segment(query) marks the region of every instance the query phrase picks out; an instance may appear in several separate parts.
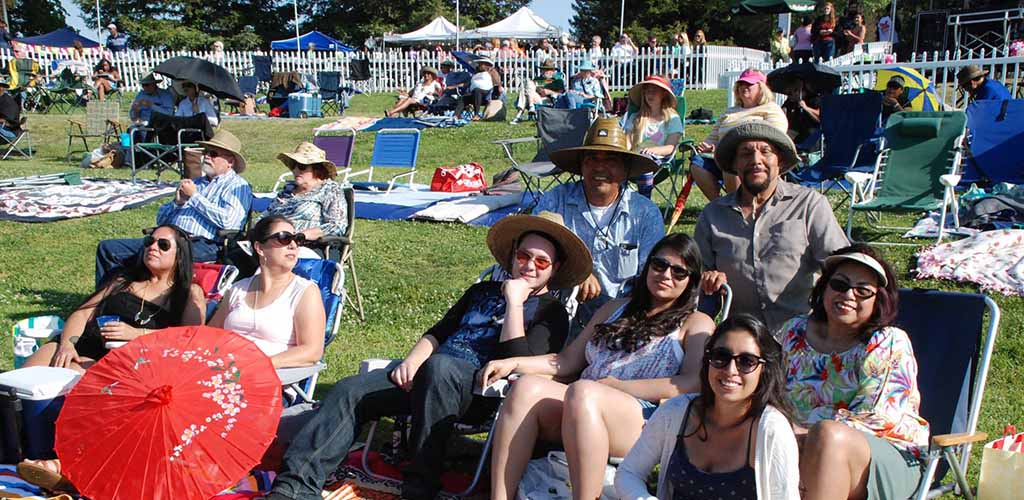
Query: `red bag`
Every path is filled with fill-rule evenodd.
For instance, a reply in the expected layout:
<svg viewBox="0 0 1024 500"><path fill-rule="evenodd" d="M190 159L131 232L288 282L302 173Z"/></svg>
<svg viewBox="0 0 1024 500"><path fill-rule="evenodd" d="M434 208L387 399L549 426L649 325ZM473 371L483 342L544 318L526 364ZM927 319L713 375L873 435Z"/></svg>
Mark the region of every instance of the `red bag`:
<svg viewBox="0 0 1024 500"><path fill-rule="evenodd" d="M431 191L446 192L468 192L479 191L487 187L483 169L480 164L473 162L474 163L465 164L454 167L440 167L435 170L431 184Z"/></svg>

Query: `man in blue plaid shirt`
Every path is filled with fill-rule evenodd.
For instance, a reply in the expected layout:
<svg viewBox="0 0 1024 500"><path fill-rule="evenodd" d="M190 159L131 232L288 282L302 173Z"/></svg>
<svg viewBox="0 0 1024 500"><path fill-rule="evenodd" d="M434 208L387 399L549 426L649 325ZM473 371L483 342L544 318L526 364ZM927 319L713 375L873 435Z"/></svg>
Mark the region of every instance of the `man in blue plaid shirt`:
<svg viewBox="0 0 1024 500"><path fill-rule="evenodd" d="M235 136L226 130L220 130L208 141L198 141L204 148L204 154L202 168L205 175L195 180L187 179L182 180L173 200L164 204L159 208L156 220L158 225L169 224L175 225L191 236L193 259L198 262L216 261L218 247L216 236L219 230L241 230L249 210L252 197L251 186L239 175L246 169L246 160L240 152L241 144ZM135 257L143 248L143 238L103 240L97 247L96 262L96 285L101 284L109 272Z"/></svg>

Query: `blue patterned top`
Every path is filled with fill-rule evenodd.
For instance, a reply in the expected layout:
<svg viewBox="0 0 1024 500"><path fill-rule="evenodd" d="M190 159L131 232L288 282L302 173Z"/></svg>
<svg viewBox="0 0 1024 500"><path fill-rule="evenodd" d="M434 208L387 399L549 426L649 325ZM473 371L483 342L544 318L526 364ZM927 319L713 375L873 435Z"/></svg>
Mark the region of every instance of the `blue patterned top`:
<svg viewBox="0 0 1024 500"><path fill-rule="evenodd" d="M347 209L342 186L333 180L326 180L320 186L306 193L294 194L295 184L290 181L270 204L266 212L267 215L281 215L287 217L292 223L297 231L303 231L313 228L320 228L325 236L343 236L347 228Z"/></svg>

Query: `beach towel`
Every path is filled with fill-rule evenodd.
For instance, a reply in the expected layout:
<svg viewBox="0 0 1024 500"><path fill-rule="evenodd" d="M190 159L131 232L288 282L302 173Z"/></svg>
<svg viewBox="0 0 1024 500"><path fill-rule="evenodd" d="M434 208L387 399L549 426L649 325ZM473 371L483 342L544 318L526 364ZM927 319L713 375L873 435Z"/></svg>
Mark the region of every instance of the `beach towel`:
<svg viewBox="0 0 1024 500"><path fill-rule="evenodd" d="M333 122L322 125L315 128L313 132L318 132L335 130L350 129L361 131L377 122L380 118L360 116L344 116Z"/></svg>
<svg viewBox="0 0 1024 500"><path fill-rule="evenodd" d="M491 196L473 196L451 201L441 201L415 213L410 217L411 219L438 222L449 222L468 223L493 211L512 206L518 206L522 198L521 192L503 195Z"/></svg>
<svg viewBox="0 0 1024 500"><path fill-rule="evenodd" d="M163 197L173 195L176 189L176 184L138 180L134 185L130 180L93 178L83 179L81 185L55 185L0 188L0 220L27 222L44 222L89 216L104 213L109 213L141 206Z"/></svg>
<svg viewBox="0 0 1024 500"><path fill-rule="evenodd" d="M994 291L1006 295L1024 295L1024 230L1015 230L1008 229L983 232L962 240L938 245L917 252L917 279L934 278L974 283L980 286L983 291Z"/></svg>

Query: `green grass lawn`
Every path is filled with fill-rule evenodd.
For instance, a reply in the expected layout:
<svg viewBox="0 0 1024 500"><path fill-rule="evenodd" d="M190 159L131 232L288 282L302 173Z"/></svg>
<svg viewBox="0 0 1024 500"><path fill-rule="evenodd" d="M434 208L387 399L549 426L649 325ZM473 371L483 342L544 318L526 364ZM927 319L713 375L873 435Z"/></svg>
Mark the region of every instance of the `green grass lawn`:
<svg viewBox="0 0 1024 500"><path fill-rule="evenodd" d="M326 354L328 370L320 379L321 393L337 380L354 372L363 358L402 357L418 337L443 313L492 261L485 246L486 229L460 225L358 220L355 255L366 306L367 321L360 324L353 314L344 314L339 335ZM91 292L94 270L94 251L100 239L139 235L139 229L153 225L157 203L142 208L81 219L42 224L0 222L0 327L9 332L15 321L35 315L52 314L66 315ZM1019 332L1024 321L1024 303L1018 298L994 296L1004 314L986 393L979 429L997 435L1006 423L1024 424L1024 385L1024 340ZM423 131L417 182L428 182L435 167L472 162L481 163L489 176L509 166L500 148L490 142L496 139L532 136L534 124L475 123L464 128ZM268 191L284 168L274 158L278 152L291 150L298 142L311 139L312 129L332 118L301 120L278 119L257 121L225 120L223 126L241 139L249 167L244 175L257 191ZM30 115L29 121L38 155L32 160L11 160L0 163L4 177L79 170L76 163L65 163L67 115ZM904 286L973 292L976 288L946 282L910 280L914 248L886 249L885 253L902 277ZM380 116L393 99L384 95L362 95L355 97L349 115ZM720 113L725 106L725 91L689 91L689 108L706 107ZM706 202L695 188L677 231L692 233L698 212ZM353 165L367 165L372 148L373 133L359 134ZM83 176L128 177L126 170L83 171ZM688 126L687 135L701 140L710 130L708 126ZM0 356L0 369L11 369L11 355ZM11 339L4 335L0 351L11 353ZM845 224L846 210L836 213L841 224ZM975 482L979 461L970 469ZM522 158L533 155L524 147ZM980 457L980 448L975 447L975 458ZM898 222L911 223L909 216Z"/></svg>

